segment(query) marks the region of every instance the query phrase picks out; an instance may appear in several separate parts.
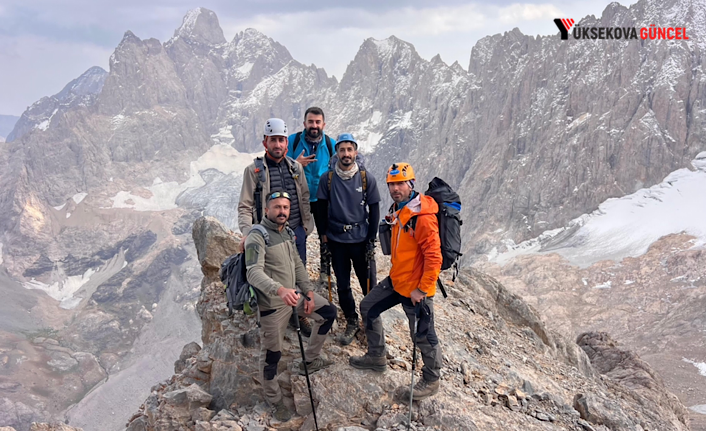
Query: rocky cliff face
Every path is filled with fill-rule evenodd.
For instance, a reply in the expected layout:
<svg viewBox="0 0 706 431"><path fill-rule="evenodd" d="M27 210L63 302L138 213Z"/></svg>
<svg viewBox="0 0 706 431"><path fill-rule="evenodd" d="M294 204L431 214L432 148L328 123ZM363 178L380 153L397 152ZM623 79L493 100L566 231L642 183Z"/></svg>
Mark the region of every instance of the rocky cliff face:
<svg viewBox="0 0 706 431"><path fill-rule="evenodd" d="M661 181L670 172L689 165L690 160L705 148L700 131L703 127L704 77L701 71L704 5L698 2L672 1L660 4L642 1L628 8L615 4L608 6L600 18L587 17L579 22L582 27L646 26L662 22L684 22L691 30L693 40L674 43L653 41L631 42L580 40L561 41L554 37L532 38L515 31L482 39L472 50L469 72L479 80L478 96L484 99L474 107L478 113L473 127L484 130L484 141L461 185L463 197L474 206L469 218L478 250L487 250L482 242L502 236L515 239L533 237L545 229L555 227L580 214L589 212L608 197L621 196ZM489 236L488 233L501 228L503 233Z"/></svg>
<svg viewBox="0 0 706 431"><path fill-rule="evenodd" d="M689 430L686 409L667 391L658 375L635 354L619 349L607 334L583 334L578 345L548 330L532 307L487 275L471 270L462 272L455 284L448 280L450 297L438 303L435 319L444 350L441 392L433 398L414 404L413 419L415 429L524 430L636 430L640 429ZM282 372L278 378L288 403L293 405L299 416L286 423L276 423L263 403L256 381L259 336L253 320L237 313L229 319L217 268L224 258L235 250L239 240L215 219L207 217L196 221L193 232L204 276L198 310L203 323L202 346L193 343L184 347L172 378L154 387L151 395L128 423L127 430L169 430L312 429L314 424L304 378L292 372L299 354L295 333L286 334ZM409 384L411 345L405 316L394 308L382 317L388 336L389 370L381 375L351 369L347 364L348 356L363 353L364 343L359 340L343 348L328 340L323 352L337 364L311 376L319 424L322 429L395 429L406 420L407 407L399 398L399 389ZM377 256L383 272L389 265L383 256Z"/></svg>

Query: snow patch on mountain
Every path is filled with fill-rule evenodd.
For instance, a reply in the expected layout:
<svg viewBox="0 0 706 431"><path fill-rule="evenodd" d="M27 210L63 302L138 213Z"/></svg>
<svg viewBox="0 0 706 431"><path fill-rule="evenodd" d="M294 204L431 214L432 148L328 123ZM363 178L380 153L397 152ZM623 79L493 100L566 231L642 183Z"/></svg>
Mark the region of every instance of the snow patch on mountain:
<svg viewBox="0 0 706 431"><path fill-rule="evenodd" d="M177 208L177 196L186 191L203 187L207 183L200 173L213 169L227 175L233 173L241 176L245 168L253 161L254 157L261 156L260 152L256 154L240 153L229 145L221 144L216 144L195 161L190 163L190 173L189 178L186 182L180 183L174 181L164 182L156 177L152 185L144 188L150 192L151 196L147 198L133 194L127 191L120 191L112 199L112 208L127 208L139 211L161 211Z"/></svg>
<svg viewBox="0 0 706 431"><path fill-rule="evenodd" d="M699 372L702 376L706 377L706 363L693 361L686 358L682 358L684 362L689 363L693 365L697 368Z"/></svg>
<svg viewBox="0 0 706 431"><path fill-rule="evenodd" d="M76 292L85 284L89 281L92 275L96 273L95 269L89 268L83 275L69 276L62 280L56 281L51 284L46 284L33 278L29 281L23 283L23 286L27 289L36 289L44 291L51 297L60 302L71 299Z"/></svg>
<svg viewBox="0 0 706 431"><path fill-rule="evenodd" d="M0 265L2 265L3 261L3 257L2 253L3 245L4 244L0 243Z"/></svg>
<svg viewBox="0 0 706 431"><path fill-rule="evenodd" d="M78 193L72 196L72 198L77 205L81 203L85 198L88 194L89 193L85 193L81 192L83 193Z"/></svg>
<svg viewBox="0 0 706 431"><path fill-rule="evenodd" d="M538 237L516 245L511 241L504 242L508 250L500 254L495 248L488 256L489 260L502 264L519 255L537 253L558 253L577 266L586 267L601 260L620 260L626 257L636 257L645 253L651 244L666 235L683 232L696 237L694 247L706 246L706 152L701 152L691 164L697 170L682 169L672 172L661 183L626 196L607 200L595 211L572 220L566 227L544 232Z"/></svg>

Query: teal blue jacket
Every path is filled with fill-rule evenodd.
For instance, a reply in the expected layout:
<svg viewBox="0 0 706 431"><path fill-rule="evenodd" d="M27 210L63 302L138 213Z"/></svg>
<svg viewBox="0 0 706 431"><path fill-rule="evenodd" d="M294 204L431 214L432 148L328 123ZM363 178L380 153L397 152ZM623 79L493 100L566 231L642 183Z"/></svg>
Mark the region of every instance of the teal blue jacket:
<svg viewBox="0 0 706 431"><path fill-rule="evenodd" d="M305 174L310 193L310 202L317 202L316 194L321 176L329 169L329 164L332 154L329 154L328 147L325 140L329 139L331 143L331 149L335 154L335 149L336 141L332 138L328 137L323 133L323 138L316 151L316 157L317 161L304 167ZM304 138L305 132L298 132L289 136L288 141L288 146L287 155L296 160L299 156L302 150L304 150L304 156L311 155L311 146ZM298 133L302 134L296 150L297 154L294 154L294 143Z"/></svg>

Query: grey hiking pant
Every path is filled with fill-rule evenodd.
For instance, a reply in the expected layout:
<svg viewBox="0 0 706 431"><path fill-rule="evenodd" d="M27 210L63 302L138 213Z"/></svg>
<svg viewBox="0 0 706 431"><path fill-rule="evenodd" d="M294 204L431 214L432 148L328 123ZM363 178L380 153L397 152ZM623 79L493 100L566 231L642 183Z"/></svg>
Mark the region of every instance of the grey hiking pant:
<svg viewBox="0 0 706 431"><path fill-rule="evenodd" d="M408 320L411 337L414 337L415 309L410 298L405 297L394 291L391 280L388 276L375 286L360 304L360 311L365 327L368 344L368 354L372 356L383 356L385 352L385 340L383 324L380 317L381 313L401 303ZM431 313L428 333L424 336L416 338L416 343L421 352L424 365L422 369L423 376L426 381L431 382L439 380L442 363L442 353L434 326L433 297L427 297L425 301Z"/></svg>
<svg viewBox="0 0 706 431"><path fill-rule="evenodd" d="M260 315L261 326L260 331L261 348L260 353L260 373L265 399L273 405L283 397L276 377L278 364L281 358L281 351L283 339L292 312L292 307L286 306L277 309L262 311ZM327 335L337 316L337 308L315 292L314 296L315 310L308 317L313 320L312 331L305 354L308 363L319 357ZM304 316L304 299L301 295L297 304L297 311L300 316Z"/></svg>

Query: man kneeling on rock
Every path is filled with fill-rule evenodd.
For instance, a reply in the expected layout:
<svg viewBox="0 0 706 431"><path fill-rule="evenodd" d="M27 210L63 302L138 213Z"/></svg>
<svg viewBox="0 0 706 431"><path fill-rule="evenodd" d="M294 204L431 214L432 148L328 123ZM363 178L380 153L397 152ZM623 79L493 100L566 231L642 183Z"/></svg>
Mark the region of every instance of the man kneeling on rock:
<svg viewBox="0 0 706 431"><path fill-rule="evenodd" d="M292 307L296 307L298 313L312 318L314 322L306 353L308 371L311 373L327 367L333 363L320 356L320 352L337 315L336 307L312 290L307 271L303 264L296 247L294 233L287 225L290 209L290 194L283 190L276 190L269 193L266 201L265 216L260 224L264 229L254 228L250 231L245 241L245 252L248 282L256 289L260 313L261 331L260 370L265 399L275 408L275 419L282 421L290 420L292 414L284 403L276 376L284 336L289 319L293 312ZM299 373L304 376L304 366L302 362Z"/></svg>
<svg viewBox="0 0 706 431"><path fill-rule="evenodd" d="M385 219L391 226L391 268L389 276L375 286L359 305L365 327L369 351L363 356L349 357L350 366L360 369L367 369L382 372L387 369L384 329L380 316L383 312L401 303L409 322L411 336L416 338L416 344L420 348L424 365L422 369L423 378L413 388L413 400L421 400L438 393L442 357L441 348L434 329L433 300L436 290L436 282L442 266L441 244L437 219L438 205L433 198L420 194L414 190L415 176L412 168L407 162L391 165L387 174L387 186L394 203ZM424 312L417 328L414 321L421 317L416 314L416 307L420 302ZM410 393L408 388L402 398L408 399Z"/></svg>

